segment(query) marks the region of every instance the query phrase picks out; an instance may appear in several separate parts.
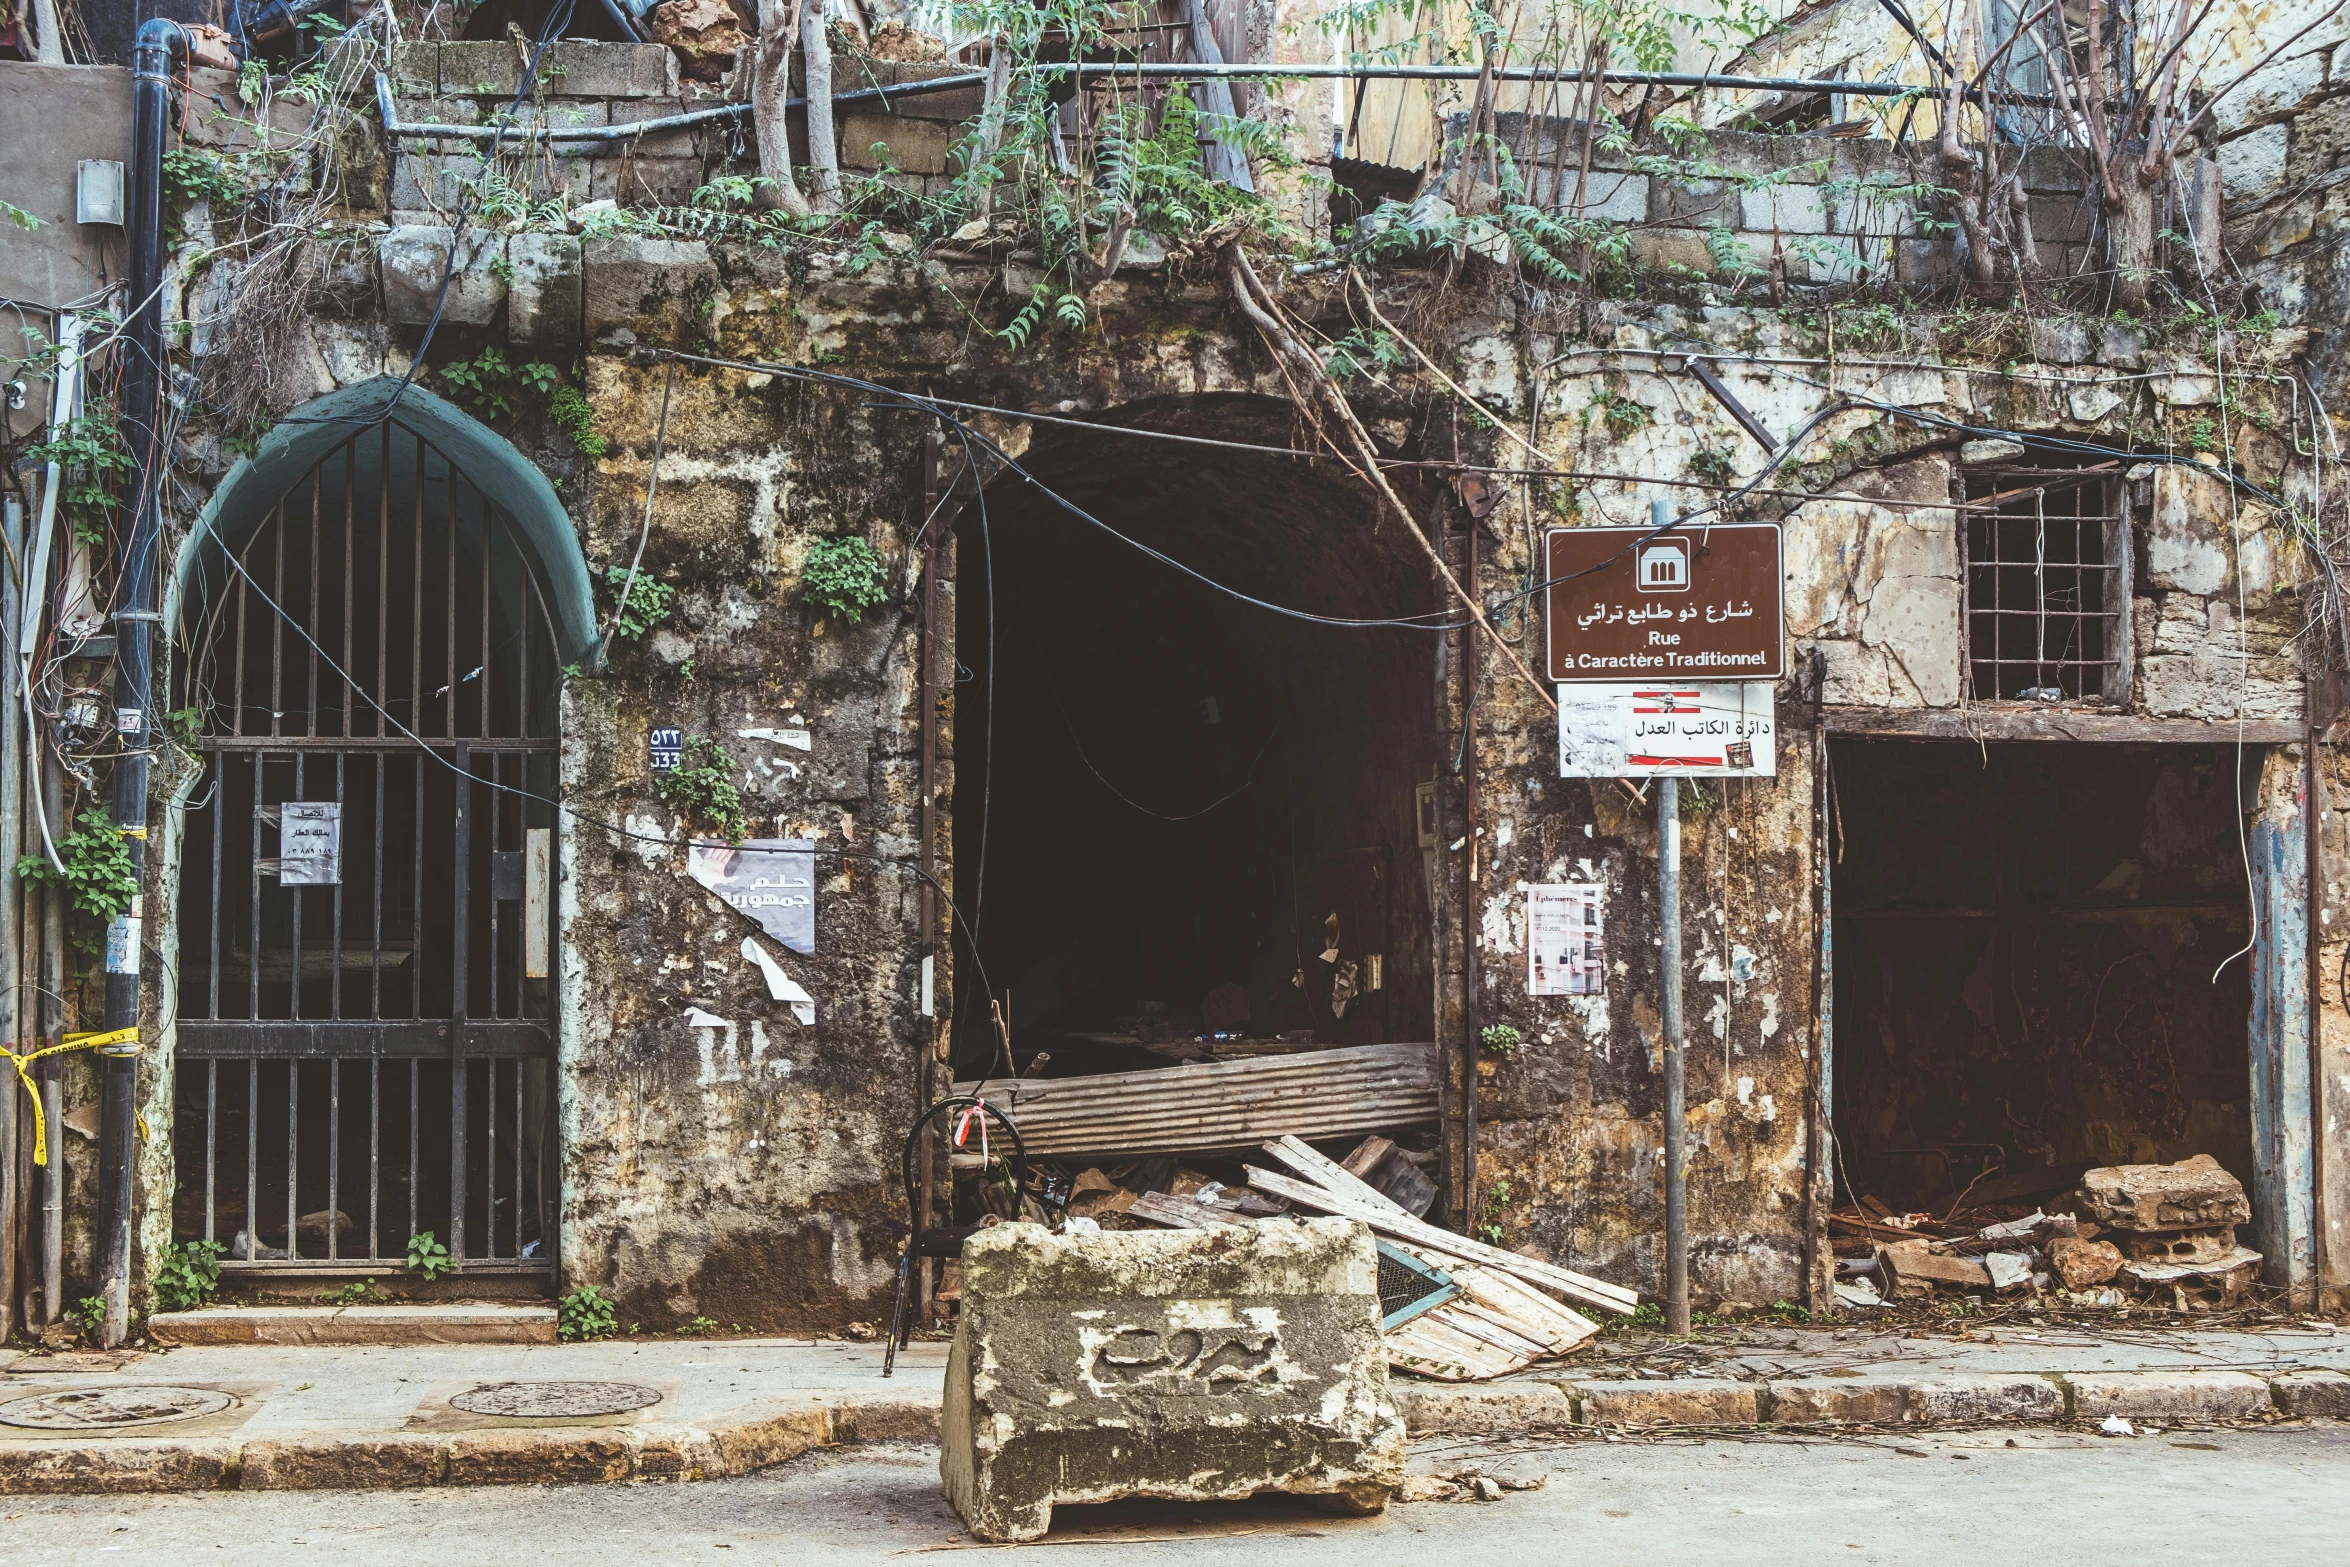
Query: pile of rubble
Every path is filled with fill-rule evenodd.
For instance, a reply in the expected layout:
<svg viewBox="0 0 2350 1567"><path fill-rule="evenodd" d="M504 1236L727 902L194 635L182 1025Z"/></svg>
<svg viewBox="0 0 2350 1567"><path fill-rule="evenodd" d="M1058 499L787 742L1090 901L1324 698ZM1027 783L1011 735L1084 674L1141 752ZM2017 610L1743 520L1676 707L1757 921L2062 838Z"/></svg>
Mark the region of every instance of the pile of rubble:
<svg viewBox="0 0 2350 1567"><path fill-rule="evenodd" d="M2185 1309L2230 1305L2243 1298L2257 1275L2262 1256L2238 1243L2235 1227L2251 1219L2242 1183L2206 1154L2174 1164L2090 1168L2065 1195L1985 1224L1954 1222L1964 1207L1940 1221L1927 1214L1896 1214L1868 1199L1833 1216L1839 1256L1837 1291L1841 1304L1858 1308L1958 1291L1988 1296L2053 1294L2074 1305L2117 1306L2138 1297Z"/></svg>

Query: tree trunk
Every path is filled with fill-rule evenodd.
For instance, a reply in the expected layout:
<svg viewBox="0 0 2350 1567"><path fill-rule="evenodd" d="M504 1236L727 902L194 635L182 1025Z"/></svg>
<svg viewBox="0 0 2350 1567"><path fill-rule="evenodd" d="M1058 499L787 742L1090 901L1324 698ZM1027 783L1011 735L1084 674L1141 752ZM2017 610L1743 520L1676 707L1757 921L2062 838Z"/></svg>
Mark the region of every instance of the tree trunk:
<svg viewBox="0 0 2350 1567"><path fill-rule="evenodd" d="M811 209L794 181L786 106L789 96L789 66L799 5L793 0L763 0L760 31L754 59L753 109L760 168L765 181L759 188L760 205L796 216L806 216Z"/></svg>
<svg viewBox="0 0 2350 1567"><path fill-rule="evenodd" d="M1000 146L1003 134L1010 88L1010 49L1002 38L992 41L979 126L978 159L983 163L992 159ZM974 207L974 217L984 221L992 215L994 200L994 182L992 177L980 185Z"/></svg>
<svg viewBox="0 0 2350 1567"><path fill-rule="evenodd" d="M55 0L34 0L33 9L36 22L33 59L36 63L58 65L68 63L64 49L59 8Z"/></svg>
<svg viewBox="0 0 2350 1567"><path fill-rule="evenodd" d="M832 101L833 87L833 63L829 40L825 0L804 0L801 34L807 102L806 122L809 162L816 178L814 210L829 213L839 209L841 184Z"/></svg>
<svg viewBox="0 0 2350 1567"><path fill-rule="evenodd" d="M2107 258L2115 274L2114 301L2119 308L2135 313L2143 309L2148 299L2152 277L2157 264L2154 190L2129 172L2107 177L2104 207L2107 224Z"/></svg>

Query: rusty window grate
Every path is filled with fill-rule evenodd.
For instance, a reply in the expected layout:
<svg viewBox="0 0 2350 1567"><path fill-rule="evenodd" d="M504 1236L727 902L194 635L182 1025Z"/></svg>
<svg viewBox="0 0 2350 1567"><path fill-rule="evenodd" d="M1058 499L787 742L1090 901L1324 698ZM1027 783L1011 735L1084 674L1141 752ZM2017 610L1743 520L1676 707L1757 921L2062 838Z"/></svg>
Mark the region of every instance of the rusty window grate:
<svg viewBox="0 0 2350 1567"><path fill-rule="evenodd" d="M2081 469L2003 467L1971 469L1965 476L1966 655L1972 696L1977 700L2127 700L2128 539L2121 477L2113 464Z"/></svg>

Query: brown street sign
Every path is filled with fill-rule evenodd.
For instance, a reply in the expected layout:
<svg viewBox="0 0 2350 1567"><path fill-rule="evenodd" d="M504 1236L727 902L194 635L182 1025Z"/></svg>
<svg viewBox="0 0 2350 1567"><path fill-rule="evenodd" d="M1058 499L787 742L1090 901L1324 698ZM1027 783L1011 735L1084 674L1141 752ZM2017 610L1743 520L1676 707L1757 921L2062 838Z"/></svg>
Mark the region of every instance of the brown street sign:
<svg viewBox="0 0 2350 1567"><path fill-rule="evenodd" d="M1780 526L1773 522L1690 524L1660 533L1656 528L1607 526L1549 529L1546 538L1549 677L1558 682L1621 682L1662 677L1715 681L1775 680L1783 674L1783 618Z"/></svg>

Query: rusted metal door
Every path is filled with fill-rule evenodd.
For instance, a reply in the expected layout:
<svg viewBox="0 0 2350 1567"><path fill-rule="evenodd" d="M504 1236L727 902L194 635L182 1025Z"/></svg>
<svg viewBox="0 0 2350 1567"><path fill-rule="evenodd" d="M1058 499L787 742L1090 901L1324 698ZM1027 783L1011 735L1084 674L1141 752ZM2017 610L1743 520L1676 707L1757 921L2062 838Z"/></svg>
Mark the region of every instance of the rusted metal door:
<svg viewBox="0 0 2350 1567"><path fill-rule="evenodd" d="M184 609L178 702L206 771L185 817L179 896L175 1232L224 1244L230 1270L396 1272L415 1238L429 1235L461 1271L549 1273L554 1246L552 856L560 678L542 568L512 518L429 440L396 421L359 429L293 483L252 531L210 550Z"/></svg>

